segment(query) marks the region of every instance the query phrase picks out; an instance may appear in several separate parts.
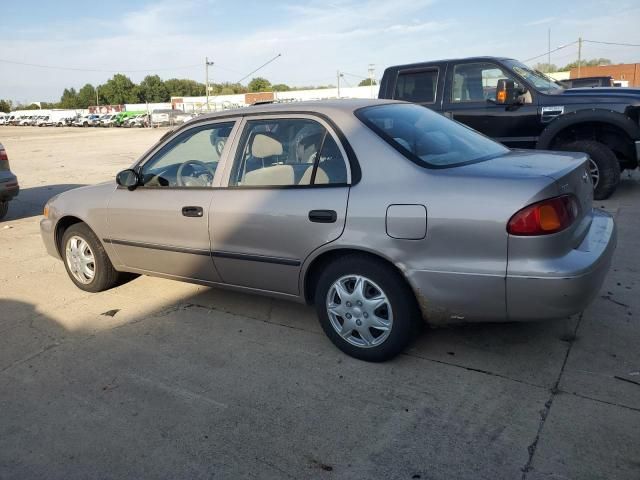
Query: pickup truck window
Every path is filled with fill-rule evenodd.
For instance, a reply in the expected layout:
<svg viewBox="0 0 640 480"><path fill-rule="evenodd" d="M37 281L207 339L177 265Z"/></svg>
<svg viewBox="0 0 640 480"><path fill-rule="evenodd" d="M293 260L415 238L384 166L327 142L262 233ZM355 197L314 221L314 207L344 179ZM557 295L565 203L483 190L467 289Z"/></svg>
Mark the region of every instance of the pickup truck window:
<svg viewBox="0 0 640 480"><path fill-rule="evenodd" d="M488 63L465 63L455 65L453 72L452 98L451 99L453 103L469 102L485 102L488 100L495 101L497 84L499 79L510 79L515 81L512 76L506 73L496 65ZM516 88L521 87L516 80Z"/></svg>
<svg viewBox="0 0 640 480"><path fill-rule="evenodd" d="M509 149L463 125L419 105L398 103L366 107L358 110L354 113L364 124L408 159L421 166L428 168L448 168L478 162L506 154Z"/></svg>
<svg viewBox="0 0 640 480"><path fill-rule="evenodd" d="M401 70L398 74L396 81L393 98L414 103L435 103L436 91L438 79L438 68L428 68L430 69L408 70Z"/></svg>
<svg viewBox="0 0 640 480"><path fill-rule="evenodd" d="M517 61L508 60L504 62L516 73L532 84L535 89L547 93L561 93L565 88L560 83L548 76Z"/></svg>

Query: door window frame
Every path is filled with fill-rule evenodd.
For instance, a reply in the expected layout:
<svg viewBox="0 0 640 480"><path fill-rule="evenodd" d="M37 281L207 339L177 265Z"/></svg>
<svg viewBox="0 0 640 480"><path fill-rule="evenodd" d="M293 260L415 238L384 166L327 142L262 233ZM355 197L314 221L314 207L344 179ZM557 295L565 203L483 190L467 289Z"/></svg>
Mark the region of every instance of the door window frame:
<svg viewBox="0 0 640 480"><path fill-rule="evenodd" d="M220 184L220 188L243 190L254 190L259 189L263 190L288 189L333 188L342 188L351 186L354 184L351 165L352 165L351 158L348 154L339 135L337 135L334 129L325 119L318 115L305 113L296 113L275 112L271 113L263 113L252 115L243 116L241 120L234 128L234 138L227 153ZM327 135L331 135L339 150L346 169L347 179L346 183L336 183L301 185L253 185L249 186L245 185L231 185L231 176L238 152L238 148L245 146L239 144L244 138L244 133L248 123L253 121L284 120L289 120L292 119L297 119L314 121L326 129ZM229 152L234 152L230 156Z"/></svg>
<svg viewBox="0 0 640 480"><path fill-rule="evenodd" d="M154 160L157 155L162 154L175 143L177 139L186 135L192 136L203 130L210 129L218 124L234 123L222 154L220 157L216 171L211 185L203 187L173 186L151 186L139 185L135 189L172 190L211 190L220 186L226 161L234 144L235 138L242 120L242 116L215 118L205 122L199 122L186 128L180 128L168 131L161 139L159 143L147 150L132 167L139 175L146 164ZM126 187L117 186L121 189Z"/></svg>
<svg viewBox="0 0 640 480"><path fill-rule="evenodd" d="M453 102L453 84L455 67L464 65L479 64L490 65L493 67L501 70L526 88L532 99L531 103L525 104L522 106L537 105L536 100L537 91L531 87L531 85L520 76L504 65L490 59L484 60L473 59L464 61L453 61L448 63L446 71L443 100L443 109L445 105L448 107L457 106L460 108L471 107L475 107L480 105L488 107L505 107L505 105L492 103L485 100Z"/></svg>
<svg viewBox="0 0 640 480"><path fill-rule="evenodd" d="M438 101L438 95L440 88L441 88L439 84L441 79L440 70L440 66L428 66L424 67L408 68L398 70L395 76L392 92L392 99L398 99L396 96L396 90L399 77L403 74L419 73L429 71L436 71L435 85L435 89L434 93L433 100L429 102L424 101L422 102L411 102L416 104L425 105L435 105ZM407 100L400 99L399 100L405 101Z"/></svg>

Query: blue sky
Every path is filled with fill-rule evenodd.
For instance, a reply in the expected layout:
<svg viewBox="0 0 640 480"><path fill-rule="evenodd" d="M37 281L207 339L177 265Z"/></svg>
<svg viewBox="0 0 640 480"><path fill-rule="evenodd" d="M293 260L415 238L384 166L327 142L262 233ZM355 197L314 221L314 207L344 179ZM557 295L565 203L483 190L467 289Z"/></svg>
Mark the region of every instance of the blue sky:
<svg viewBox="0 0 640 480"><path fill-rule="evenodd" d="M77 71L18 65L0 62L0 97L20 101L57 100L65 87L102 83L118 71L125 71L136 82L149 73L157 73L164 78L191 78L204 82L204 57L208 56L216 63L210 71L214 81L236 81L278 53L283 56L258 73L275 83L302 85L334 83L337 69L366 77L368 64L375 64L378 78L387 65L440 58L480 55L504 55L524 60L547 51L547 28L552 30L552 48L583 38L602 41L640 43L640 3L636 1L542 0L526 3L506 3L502 1L468 2L452 0L349 0L296 2L292 1L157 0L153 1L112 0L105 2L70 1L40 2L1 0L3 38L0 44L0 60L100 71ZM616 62L640 61L640 48L584 44L584 58L607 57ZM577 58L577 47L572 46L552 54L552 63L563 65ZM347 83L357 84L359 78L346 76Z"/></svg>

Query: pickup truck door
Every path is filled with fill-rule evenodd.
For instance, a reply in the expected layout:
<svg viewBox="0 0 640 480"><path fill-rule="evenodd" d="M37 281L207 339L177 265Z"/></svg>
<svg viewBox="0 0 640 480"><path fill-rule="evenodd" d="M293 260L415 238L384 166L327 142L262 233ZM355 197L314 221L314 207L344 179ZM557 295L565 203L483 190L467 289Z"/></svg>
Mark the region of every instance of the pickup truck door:
<svg viewBox="0 0 640 480"><path fill-rule="evenodd" d="M451 62L447 69L442 110L446 116L462 123L512 148L533 148L538 138L540 127L535 93L528 89L528 93L524 95L525 103L520 105L499 105L494 103L497 81L502 78L513 79L517 86L522 84L513 75L497 64L489 61L471 61Z"/></svg>

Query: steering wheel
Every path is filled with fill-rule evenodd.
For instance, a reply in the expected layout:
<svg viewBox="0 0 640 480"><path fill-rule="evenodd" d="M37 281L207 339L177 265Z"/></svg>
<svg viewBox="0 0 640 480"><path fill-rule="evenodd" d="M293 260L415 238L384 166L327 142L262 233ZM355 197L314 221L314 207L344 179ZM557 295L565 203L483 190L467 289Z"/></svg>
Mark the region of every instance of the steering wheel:
<svg viewBox="0 0 640 480"><path fill-rule="evenodd" d="M177 171L176 178L177 184L178 186L197 187L205 187L210 185L215 175L215 169L203 162L198 160L188 160L180 165ZM210 179L206 180L202 175L195 176L187 175L183 176L184 168L188 165L192 166L192 170L196 170L193 167L194 165L200 167L205 170L208 175L210 175Z"/></svg>

